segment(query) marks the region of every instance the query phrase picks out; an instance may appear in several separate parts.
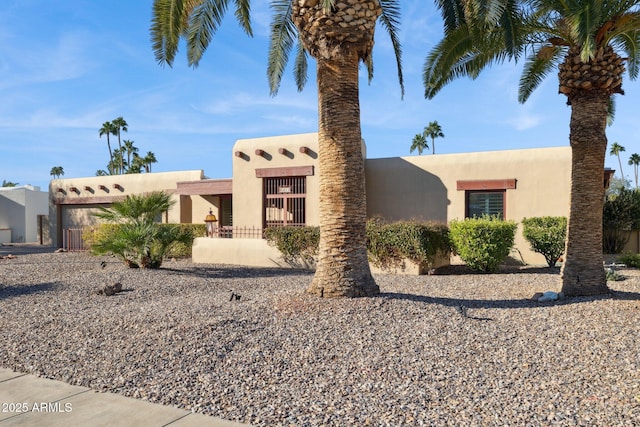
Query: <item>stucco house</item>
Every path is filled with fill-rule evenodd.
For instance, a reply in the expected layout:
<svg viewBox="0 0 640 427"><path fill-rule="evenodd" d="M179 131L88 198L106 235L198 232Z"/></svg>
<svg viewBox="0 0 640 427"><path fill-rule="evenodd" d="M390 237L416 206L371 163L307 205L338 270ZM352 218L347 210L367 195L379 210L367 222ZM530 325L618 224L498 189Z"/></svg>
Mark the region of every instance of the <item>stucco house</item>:
<svg viewBox="0 0 640 427"><path fill-rule="evenodd" d="M59 246L72 244L70 231L96 222L90 214L98 206L104 206L129 194L163 190L172 194L176 203L163 219L164 222L202 223L209 212L218 219L213 237L196 238L193 249L193 262L237 264L261 266L284 265L277 250L261 238L263 228L281 225L318 225L319 188L318 173L318 145L316 133L237 140L232 151L233 178L206 180L202 170L52 180L50 188L50 213L53 241ZM519 223L525 217L542 216L567 216L569 207L571 147L547 148L367 159L365 164L368 217L380 216L390 220L418 219L444 223L483 213L496 214ZM514 255L530 264L545 264L544 258L530 250L519 228L516 238ZM609 175L603 171L603 185ZM366 159L366 149L363 142L363 155Z"/></svg>
<svg viewBox="0 0 640 427"><path fill-rule="evenodd" d="M38 186L25 185L13 187L0 187L0 243L43 243L48 240L48 229L46 219L48 212L48 193L41 191Z"/></svg>

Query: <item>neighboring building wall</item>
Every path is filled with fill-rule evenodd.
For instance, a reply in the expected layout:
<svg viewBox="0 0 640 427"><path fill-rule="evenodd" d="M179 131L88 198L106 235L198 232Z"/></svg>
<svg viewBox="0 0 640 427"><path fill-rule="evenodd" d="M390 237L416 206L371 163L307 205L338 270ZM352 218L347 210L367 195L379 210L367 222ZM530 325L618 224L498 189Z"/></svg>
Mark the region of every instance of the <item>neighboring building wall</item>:
<svg viewBox="0 0 640 427"><path fill-rule="evenodd" d="M42 191L37 187L28 185L24 186L3 188L0 189L0 229L11 229L11 242L18 243L30 243L39 242L38 225L38 215L47 215L48 211L48 194Z"/></svg>
<svg viewBox="0 0 640 427"><path fill-rule="evenodd" d="M61 179L51 180L49 190L49 211L50 233L52 242L59 247L62 243L62 228L80 227L95 224L99 221L91 214L96 212L98 206L108 206L115 201L124 199L127 195L149 193L155 191L165 191L171 193L176 203L164 218L162 222L177 223L181 222L182 218L191 216L182 208L180 195L175 194L178 182L201 180L204 175L202 170L191 170L193 171L161 172Z"/></svg>
<svg viewBox="0 0 640 427"><path fill-rule="evenodd" d="M463 181L515 180L515 189L506 189L505 202L505 219L519 222L525 217L548 216L568 216L569 207L571 154L570 147L498 151L456 154L415 156L398 158L368 159L365 164L367 188L367 211L369 217L378 215L390 220L430 220L447 223L453 219L463 219L465 215L465 190L458 190L458 182ZM520 224L515 245L526 262L532 264L544 264L544 257L529 250L529 245L522 236Z"/></svg>
<svg viewBox="0 0 640 427"><path fill-rule="evenodd" d="M313 167L313 174L306 177L306 204L305 209L307 225L319 225L318 213L319 191L317 160L318 151L317 133L303 134L250 139L238 140L234 146L233 151L233 227L264 227L264 209L263 178L257 177L256 170L270 169L285 176L291 173L296 174L296 169L287 172L287 168ZM307 147L306 152L301 152L301 147ZM262 154L257 154L256 150L262 150Z"/></svg>

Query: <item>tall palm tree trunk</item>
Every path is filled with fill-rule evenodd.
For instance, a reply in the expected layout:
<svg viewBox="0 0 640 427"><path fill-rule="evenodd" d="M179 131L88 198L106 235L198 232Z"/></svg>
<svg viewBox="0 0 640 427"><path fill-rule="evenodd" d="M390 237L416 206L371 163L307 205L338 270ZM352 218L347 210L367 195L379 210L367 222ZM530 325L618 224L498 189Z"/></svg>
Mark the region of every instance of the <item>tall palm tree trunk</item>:
<svg viewBox="0 0 640 427"><path fill-rule="evenodd" d="M604 294L609 292L603 265L602 242L603 231L602 224L602 215L604 199L604 165L606 153L607 140L605 131L609 96L599 91L590 91L585 93L577 94L570 98L572 109L570 128L570 141L572 149L572 157L570 215L568 223L565 258L562 273L562 290L567 296Z"/></svg>
<svg viewBox="0 0 640 427"><path fill-rule="evenodd" d="M330 59L317 58L317 71L319 114L319 130L320 238L318 264L308 292L325 297L344 296L367 296L379 293L379 289L372 277L368 263L366 247L366 205L364 171L364 161L362 149L359 100L358 73L359 58L358 51L346 45L332 47L341 51Z"/></svg>

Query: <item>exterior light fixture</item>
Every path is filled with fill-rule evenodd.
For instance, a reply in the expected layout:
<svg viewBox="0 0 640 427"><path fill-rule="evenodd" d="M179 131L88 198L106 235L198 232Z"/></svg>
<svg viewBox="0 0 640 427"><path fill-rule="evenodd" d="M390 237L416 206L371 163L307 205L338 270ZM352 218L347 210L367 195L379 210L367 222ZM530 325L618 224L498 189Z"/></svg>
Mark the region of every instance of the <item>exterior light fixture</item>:
<svg viewBox="0 0 640 427"><path fill-rule="evenodd" d="M213 213L211 209L210 208L209 214L206 216L204 221L206 225L207 236L209 237L213 237L214 229L214 223L218 222L216 217Z"/></svg>

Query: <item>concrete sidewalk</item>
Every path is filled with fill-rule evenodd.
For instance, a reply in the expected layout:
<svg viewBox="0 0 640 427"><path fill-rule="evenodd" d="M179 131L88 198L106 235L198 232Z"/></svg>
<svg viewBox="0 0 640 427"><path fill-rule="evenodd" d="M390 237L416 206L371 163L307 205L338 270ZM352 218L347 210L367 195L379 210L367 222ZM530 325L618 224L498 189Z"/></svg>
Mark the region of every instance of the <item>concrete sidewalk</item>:
<svg viewBox="0 0 640 427"><path fill-rule="evenodd" d="M190 412L173 407L155 404L110 393L100 393L87 388L16 372L0 367L0 427L13 426L58 426L62 427L83 426L146 426L159 427L163 426L180 427L194 426L213 427L239 427L248 425Z"/></svg>

